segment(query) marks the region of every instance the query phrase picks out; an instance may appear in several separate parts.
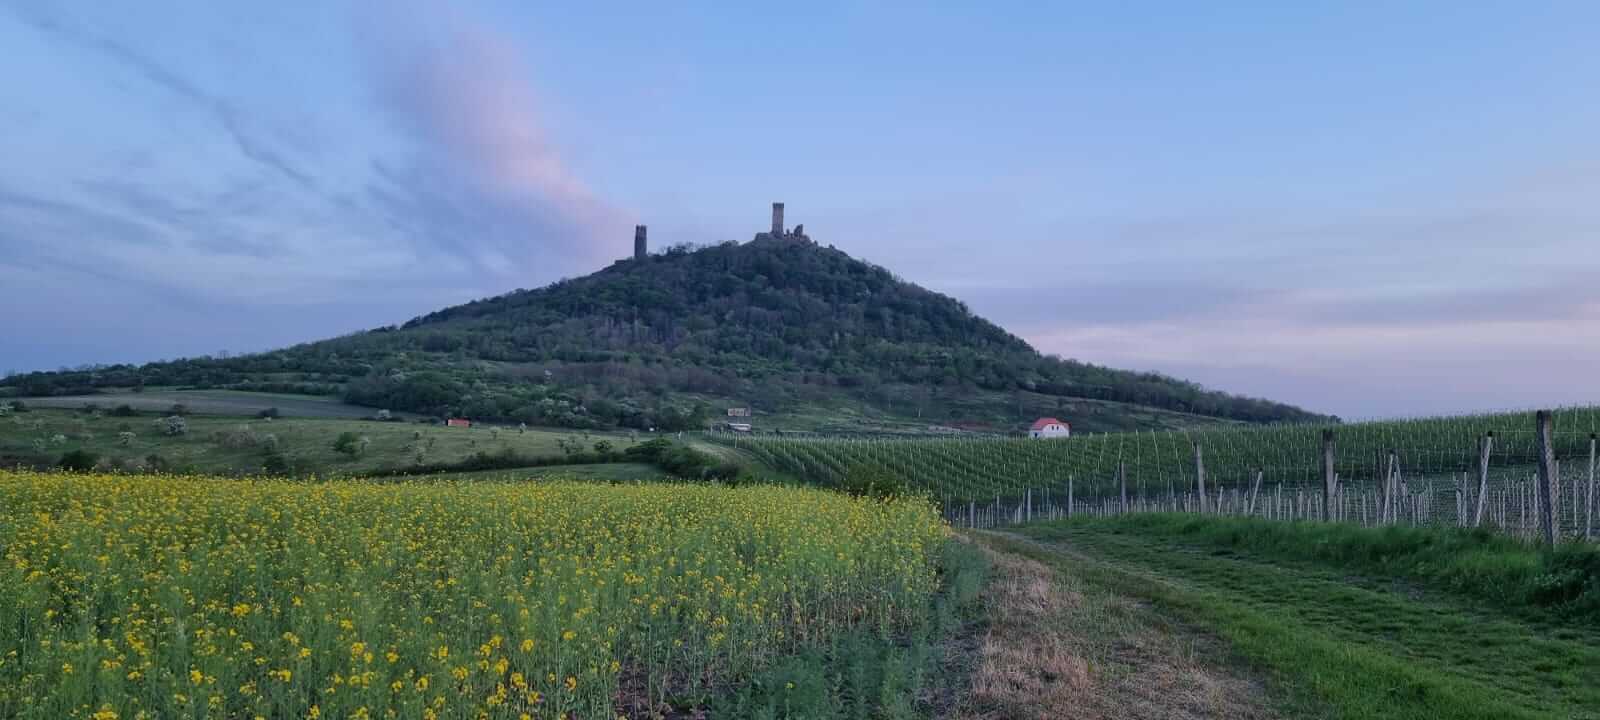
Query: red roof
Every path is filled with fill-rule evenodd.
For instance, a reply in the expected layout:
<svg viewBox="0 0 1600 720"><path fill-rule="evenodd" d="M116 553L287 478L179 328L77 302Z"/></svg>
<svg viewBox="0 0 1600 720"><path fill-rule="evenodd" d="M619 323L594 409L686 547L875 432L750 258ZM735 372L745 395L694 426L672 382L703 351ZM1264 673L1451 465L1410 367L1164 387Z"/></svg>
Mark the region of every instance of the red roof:
<svg viewBox="0 0 1600 720"><path fill-rule="evenodd" d="M1030 429L1034 431L1042 430L1049 425L1053 424L1062 425L1064 428L1068 424L1054 417L1045 417L1037 420L1033 423Z"/></svg>

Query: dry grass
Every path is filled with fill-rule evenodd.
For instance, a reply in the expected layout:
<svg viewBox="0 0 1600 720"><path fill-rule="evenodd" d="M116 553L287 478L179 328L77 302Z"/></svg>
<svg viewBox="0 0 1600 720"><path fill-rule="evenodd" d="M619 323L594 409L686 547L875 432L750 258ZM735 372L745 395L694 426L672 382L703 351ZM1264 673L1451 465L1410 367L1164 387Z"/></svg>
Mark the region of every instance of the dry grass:
<svg viewBox="0 0 1600 720"><path fill-rule="evenodd" d="M948 717L977 719L1226 718L1271 718L1265 707L1261 686L1230 663L1227 651L1216 640L1166 623L1139 602L1076 581L1033 559L998 550L990 543L983 543L992 564L992 579L983 599L988 623L977 644L977 659L967 697Z"/></svg>

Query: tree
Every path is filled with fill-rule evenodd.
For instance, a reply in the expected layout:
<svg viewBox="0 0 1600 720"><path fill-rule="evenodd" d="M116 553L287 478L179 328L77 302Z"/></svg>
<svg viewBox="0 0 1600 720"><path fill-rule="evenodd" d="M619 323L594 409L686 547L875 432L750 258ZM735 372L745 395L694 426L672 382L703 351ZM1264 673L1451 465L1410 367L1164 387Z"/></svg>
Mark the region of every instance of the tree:
<svg viewBox="0 0 1600 720"><path fill-rule="evenodd" d="M602 456L609 456L614 450L612 443L607 440L602 439L594 443L594 449L596 453Z"/></svg>
<svg viewBox="0 0 1600 720"><path fill-rule="evenodd" d="M190 414L190 408L185 404L180 402L178 403L174 403L168 410L169 415L174 416L185 416Z"/></svg>

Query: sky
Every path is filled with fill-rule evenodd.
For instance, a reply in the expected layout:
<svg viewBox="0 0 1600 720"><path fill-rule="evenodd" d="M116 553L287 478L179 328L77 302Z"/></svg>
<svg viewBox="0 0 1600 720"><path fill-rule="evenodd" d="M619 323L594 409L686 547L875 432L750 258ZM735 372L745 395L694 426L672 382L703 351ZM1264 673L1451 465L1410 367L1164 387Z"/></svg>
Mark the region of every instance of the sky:
<svg viewBox="0 0 1600 720"><path fill-rule="evenodd" d="M586 274L630 253L634 223L647 223L652 246L750 239L778 200L811 237L961 300L1045 352L1110 366L1161 372L1354 419L1600 402L1600 53L1593 41L1600 5L1591 2L1097 3L636 3L292 1L261 3L0 1L0 372L264 350L398 322L447 305Z"/></svg>

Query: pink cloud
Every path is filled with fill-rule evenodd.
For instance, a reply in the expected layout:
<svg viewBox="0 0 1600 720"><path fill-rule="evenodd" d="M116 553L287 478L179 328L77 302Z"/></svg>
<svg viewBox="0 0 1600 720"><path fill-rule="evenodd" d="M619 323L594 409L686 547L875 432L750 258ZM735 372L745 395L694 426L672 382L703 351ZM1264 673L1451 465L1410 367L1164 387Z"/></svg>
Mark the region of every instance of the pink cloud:
<svg viewBox="0 0 1600 720"><path fill-rule="evenodd" d="M541 109L547 105L537 92L526 62L510 37L448 5L420 5L408 29L420 32L422 41L379 58L385 97L398 119L434 152L433 161L451 169L483 199L518 216L543 248L560 250L570 260L592 261L621 246L624 235L631 237L631 217L605 201L570 168L541 120ZM394 39L377 39L380 46ZM379 21L378 28L394 25Z"/></svg>

